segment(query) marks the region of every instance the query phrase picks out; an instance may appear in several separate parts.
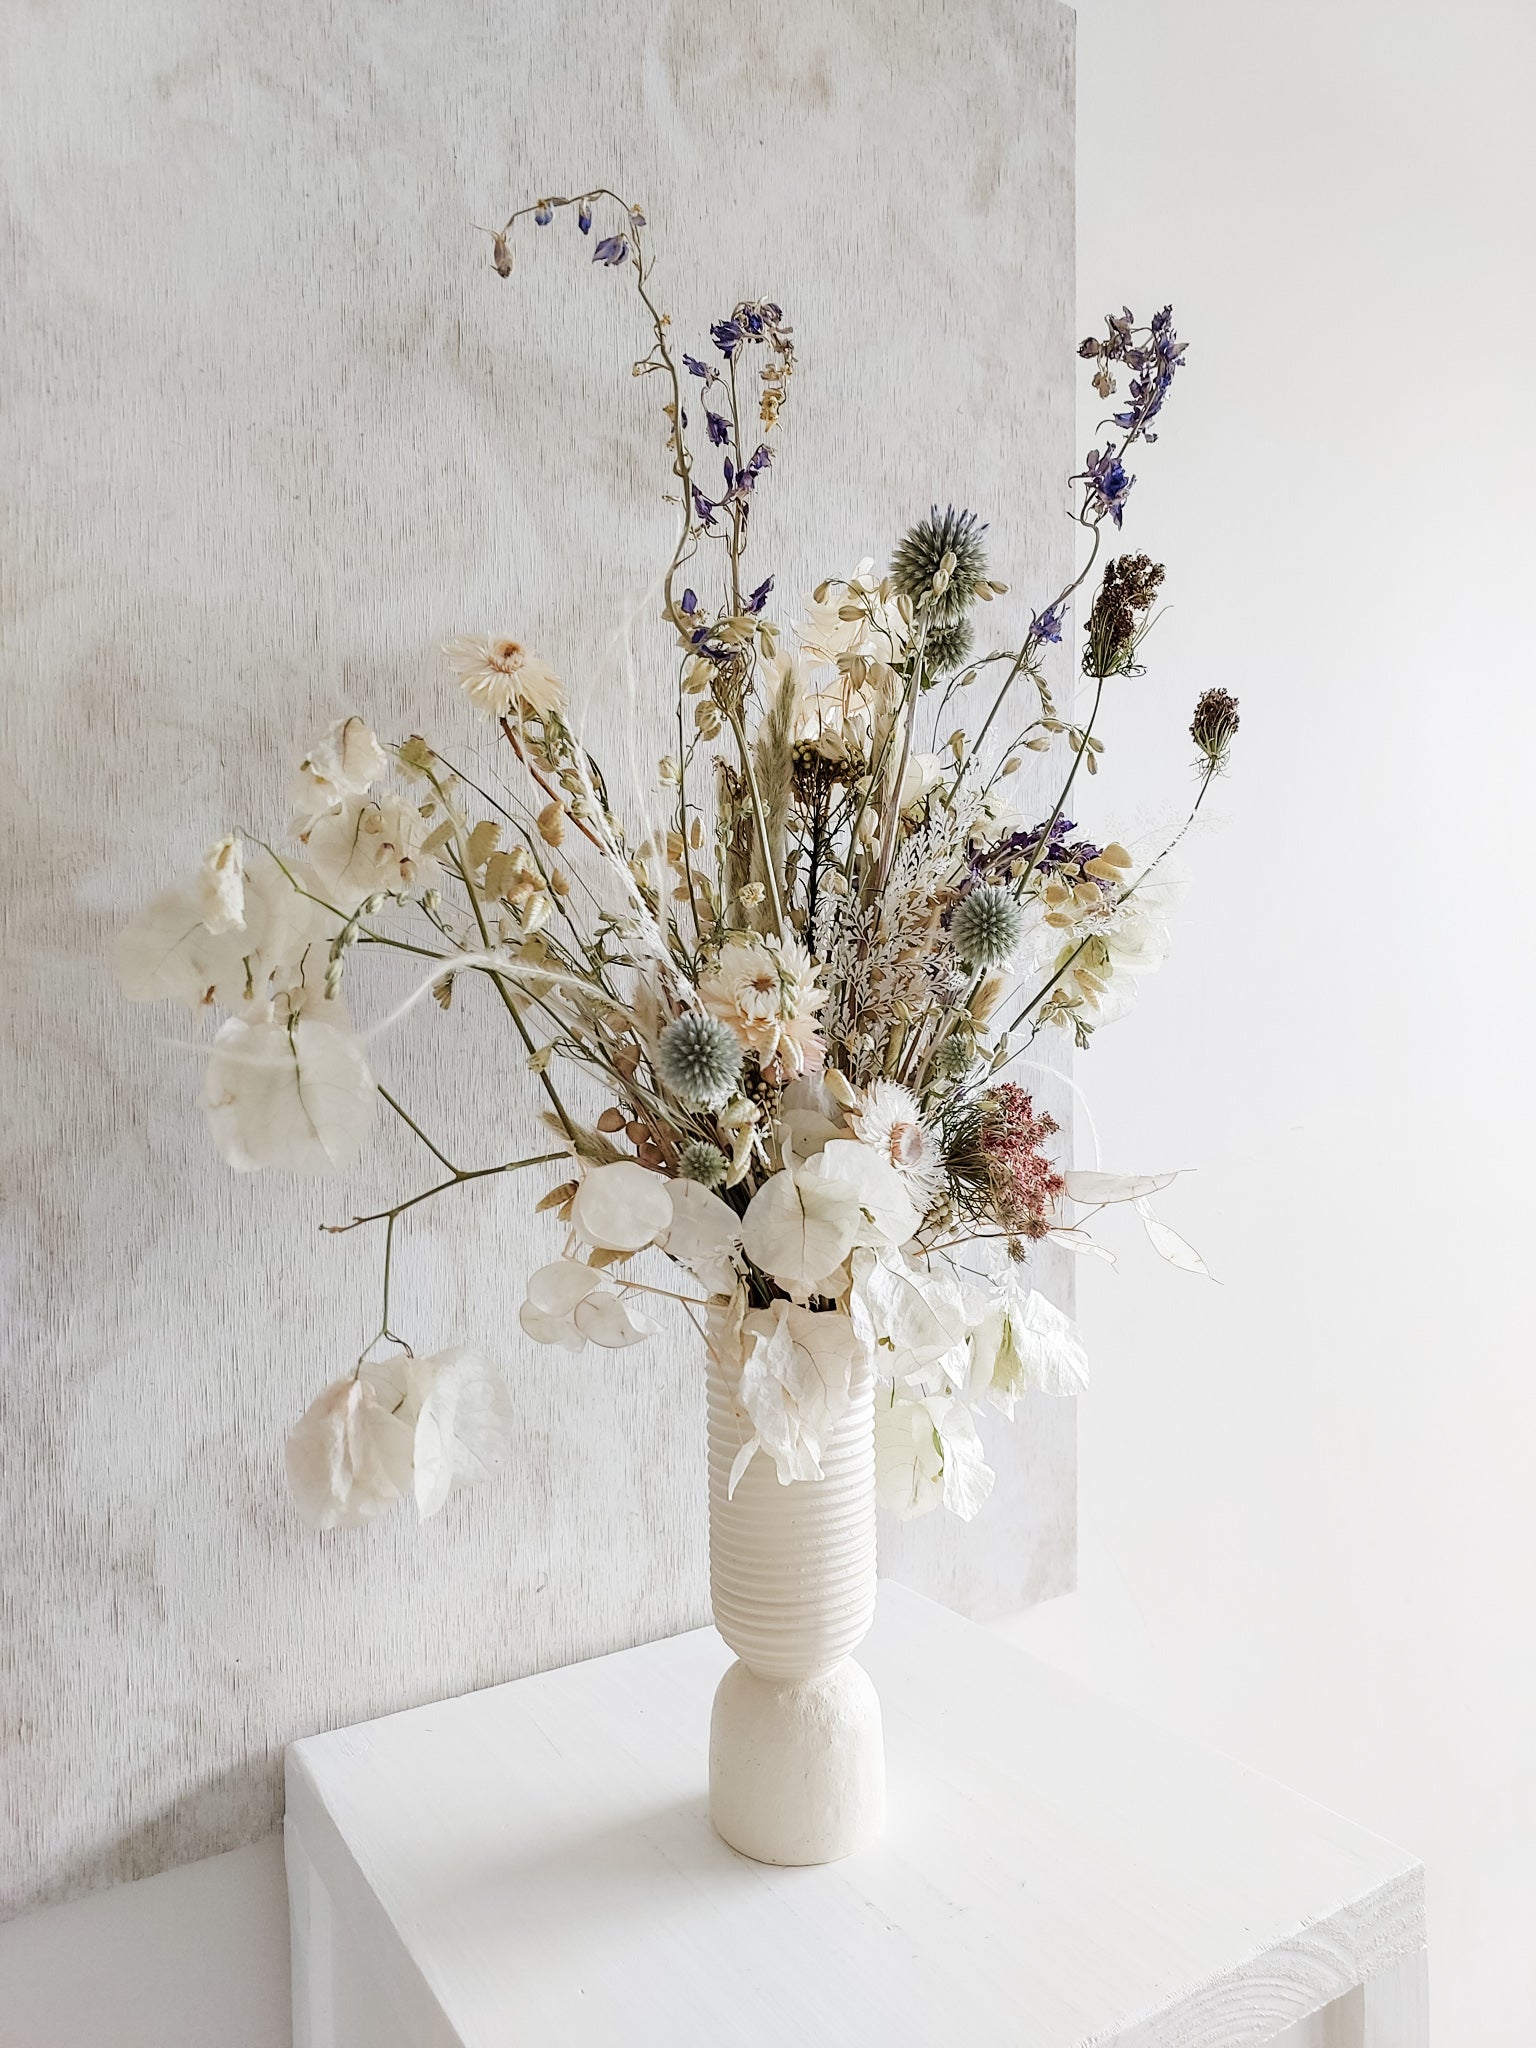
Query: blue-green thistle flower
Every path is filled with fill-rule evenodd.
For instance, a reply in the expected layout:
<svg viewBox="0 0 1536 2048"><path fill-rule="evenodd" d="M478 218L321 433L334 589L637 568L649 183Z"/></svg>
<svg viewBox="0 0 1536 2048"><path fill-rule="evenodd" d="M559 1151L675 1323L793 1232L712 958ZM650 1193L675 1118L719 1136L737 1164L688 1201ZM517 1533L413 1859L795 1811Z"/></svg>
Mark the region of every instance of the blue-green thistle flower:
<svg viewBox="0 0 1536 2048"><path fill-rule="evenodd" d="M933 623L942 627L958 622L974 599L976 583L986 577L987 563L980 536L987 530L974 513L947 507L942 515L934 505L928 518L918 522L901 540L892 559L891 574L896 588L915 603L928 602ZM939 596L933 592L933 581L947 557L953 555L954 563L947 590Z"/></svg>
<svg viewBox="0 0 1536 2048"><path fill-rule="evenodd" d="M706 1015L689 1013L670 1022L661 1033L657 1045L656 1067L662 1081L682 1101L699 1108L714 1108L724 1103L737 1089L741 1076L742 1052L735 1035L725 1023Z"/></svg>
<svg viewBox="0 0 1536 2048"><path fill-rule="evenodd" d="M959 1034L952 1034L940 1042L934 1052L934 1070L939 1079L956 1083L965 1078L977 1061L972 1041Z"/></svg>
<svg viewBox="0 0 1536 2048"><path fill-rule="evenodd" d="M715 1189L722 1185L729 1170L729 1158L719 1147L706 1141L692 1141L683 1147L679 1156L678 1169L680 1176L710 1189Z"/></svg>
<svg viewBox="0 0 1536 2048"><path fill-rule="evenodd" d="M984 885L971 891L955 910L950 927L950 941L955 954L972 970L984 970L1007 966L1023 938L1025 918L1021 906L1010 891L1000 886Z"/></svg>

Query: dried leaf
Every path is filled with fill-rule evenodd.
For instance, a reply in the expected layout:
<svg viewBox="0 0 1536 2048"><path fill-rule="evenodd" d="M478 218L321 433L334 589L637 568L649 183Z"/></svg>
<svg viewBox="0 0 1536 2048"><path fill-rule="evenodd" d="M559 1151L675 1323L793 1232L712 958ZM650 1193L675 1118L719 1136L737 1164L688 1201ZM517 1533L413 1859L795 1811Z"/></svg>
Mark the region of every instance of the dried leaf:
<svg viewBox="0 0 1536 2048"><path fill-rule="evenodd" d="M1142 1218L1148 1236L1154 1248L1162 1258L1179 1270L1207 1278L1213 1277L1201 1255L1180 1235L1153 1215L1148 1201L1137 1200L1135 1205Z"/></svg>

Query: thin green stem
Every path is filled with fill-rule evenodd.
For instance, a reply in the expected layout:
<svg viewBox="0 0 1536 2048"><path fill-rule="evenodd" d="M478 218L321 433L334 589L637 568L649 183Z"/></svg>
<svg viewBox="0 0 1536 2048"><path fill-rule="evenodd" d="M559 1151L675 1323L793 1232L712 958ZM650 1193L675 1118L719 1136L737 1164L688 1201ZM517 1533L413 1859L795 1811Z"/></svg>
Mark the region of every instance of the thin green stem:
<svg viewBox="0 0 1536 2048"><path fill-rule="evenodd" d="M384 1220L392 1232L394 1221L408 1210L452 1188L466 1183L548 1163L562 1162L569 1156L561 1150L527 1157L480 1169L453 1169L448 1178L384 1210L356 1216L347 1224L320 1226L329 1234L344 1234L358 1227ZM386 1277L386 1323L387 1319L387 1281Z"/></svg>
<svg viewBox="0 0 1536 2048"><path fill-rule="evenodd" d="M438 1146L428 1137L424 1131L389 1091L380 1085L377 1092L388 1106L450 1173L457 1174L459 1170Z"/></svg>

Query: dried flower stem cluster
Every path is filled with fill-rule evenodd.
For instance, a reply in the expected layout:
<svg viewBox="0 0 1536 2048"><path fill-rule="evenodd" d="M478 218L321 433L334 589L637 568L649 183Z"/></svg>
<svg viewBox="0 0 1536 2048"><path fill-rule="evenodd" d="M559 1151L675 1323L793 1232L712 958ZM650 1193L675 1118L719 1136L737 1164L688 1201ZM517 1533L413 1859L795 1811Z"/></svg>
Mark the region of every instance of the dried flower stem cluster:
<svg viewBox="0 0 1536 2048"><path fill-rule="evenodd" d="M290 1474L304 1510L320 1523L361 1521L410 1489L424 1512L505 1455L505 1407L482 1355L457 1349L416 1361L391 1328L390 1272L396 1225L408 1210L467 1183L559 1160L567 1169L541 1204L568 1228L564 1251L530 1278L522 1325L540 1343L629 1345L653 1330L646 1297L683 1299L737 1397L744 1462L764 1453L784 1480L814 1477L862 1360L881 1376L882 1492L898 1511L974 1510L990 1485L970 1411L1082 1383L1082 1353L1070 1325L1017 1275L1031 1243L1084 1238L1064 1211L1075 1184L1048 1154L1057 1127L1003 1071L1047 1024L1086 1044L1160 955L1164 929L1149 882L1161 860L1081 838L1067 812L1080 773L1099 773L1106 691L1134 677L1164 570L1137 553L1105 564L1083 622L1087 716L1056 704L1043 667L1131 491L1124 458L1156 419L1184 353L1165 310L1144 330L1126 313L1084 347L1105 397L1127 370L1130 398L1079 477L1086 561L1007 650L973 658L978 620L1003 597L976 514L937 506L899 539L884 573L868 561L819 583L792 627L770 615L774 578L748 572L758 490L767 487L797 358L793 331L776 303L745 300L715 324L701 356L679 350L655 295L645 214L612 190L597 188L520 207L491 238L496 272L511 276L518 229L572 215L596 265L630 279L650 336L634 375L658 381L675 541L661 580L661 621L674 646L676 747L658 765L665 818L636 838L618 813L556 670L513 637L461 637L446 646L450 667L505 749L509 778L477 781L420 734L385 749L360 719L340 722L300 765L291 829L297 852L221 840L193 884L160 896L122 938L118 965L130 993L224 1006L204 1103L230 1162L326 1171L355 1157L378 1097L340 1000L365 951L382 947L416 958L446 1022L467 983L488 982L543 1096L553 1149L470 1170L454 1164L392 1096L383 1096L446 1173L420 1192L336 1228L385 1224L382 1325L353 1372L322 1394L290 1442ZM1198 806L1238 727L1234 700L1211 691L1197 707ZM1009 788L1026 755L1061 755L1058 797L1043 820L1016 814ZM998 1238L1015 1262L978 1290L953 1263L956 1247ZM595 1075L611 1099L590 1126L568 1107L560 1076ZM686 1292L639 1278L633 1261L654 1248L691 1278ZM984 679L993 686L973 739L950 710ZM1151 1184L1099 1175L1085 1200L1143 1199Z"/></svg>

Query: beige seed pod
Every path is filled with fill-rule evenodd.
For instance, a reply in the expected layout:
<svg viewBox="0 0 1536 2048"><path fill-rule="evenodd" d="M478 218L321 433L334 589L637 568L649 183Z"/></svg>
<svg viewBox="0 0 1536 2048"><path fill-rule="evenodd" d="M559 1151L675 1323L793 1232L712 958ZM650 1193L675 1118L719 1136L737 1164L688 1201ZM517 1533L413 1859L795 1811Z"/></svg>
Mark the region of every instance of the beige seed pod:
<svg viewBox="0 0 1536 2048"><path fill-rule="evenodd" d="M467 861L472 870L481 869L500 844L503 828L494 820L483 820L475 825L469 836L467 844Z"/></svg>
<svg viewBox="0 0 1536 2048"><path fill-rule="evenodd" d="M537 825L540 836L550 846L557 847L562 843L565 835L566 808L561 800L553 799L538 814Z"/></svg>

